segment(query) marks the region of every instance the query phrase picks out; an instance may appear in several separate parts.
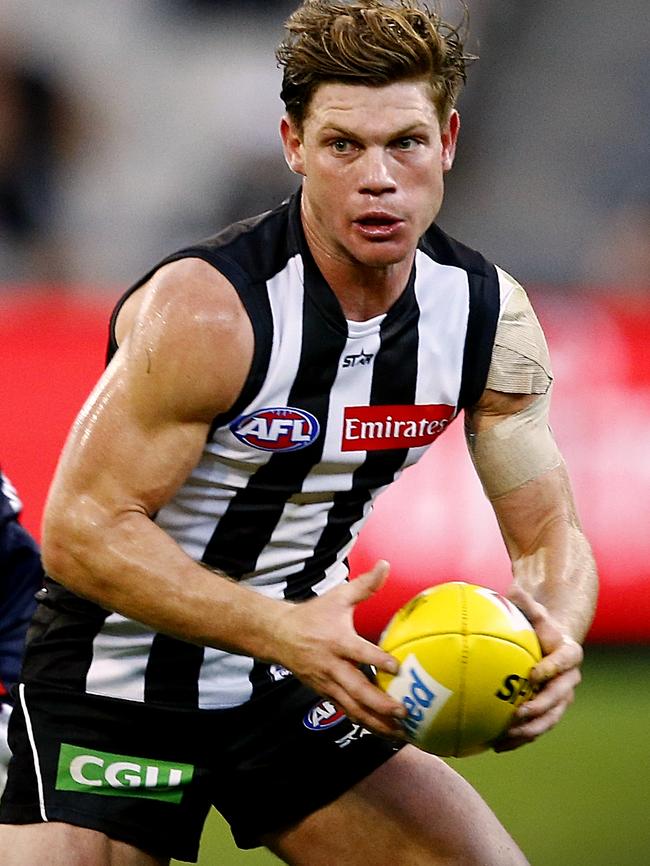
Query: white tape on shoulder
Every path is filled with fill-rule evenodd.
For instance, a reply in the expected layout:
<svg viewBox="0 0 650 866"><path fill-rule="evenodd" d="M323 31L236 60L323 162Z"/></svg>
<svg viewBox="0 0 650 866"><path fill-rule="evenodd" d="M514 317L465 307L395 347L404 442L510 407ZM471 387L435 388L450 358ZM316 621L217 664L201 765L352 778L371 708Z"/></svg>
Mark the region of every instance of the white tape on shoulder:
<svg viewBox="0 0 650 866"><path fill-rule="evenodd" d="M529 406L484 431L472 433L466 429L466 436L471 457L488 499L493 500L517 488L562 464L562 457L548 425L550 390L545 394L536 398Z"/></svg>

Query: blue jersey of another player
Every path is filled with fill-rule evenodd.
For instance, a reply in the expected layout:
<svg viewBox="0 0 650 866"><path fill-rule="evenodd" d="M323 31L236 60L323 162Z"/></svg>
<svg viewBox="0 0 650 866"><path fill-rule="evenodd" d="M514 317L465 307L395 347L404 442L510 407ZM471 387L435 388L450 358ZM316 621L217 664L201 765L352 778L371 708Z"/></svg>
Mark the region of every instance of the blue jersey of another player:
<svg viewBox="0 0 650 866"><path fill-rule="evenodd" d="M26 630L36 605L35 594L42 586L43 574L38 546L32 537L20 524L18 520L22 506L14 487L0 471L0 702L12 702L10 690L18 678L23 651Z"/></svg>

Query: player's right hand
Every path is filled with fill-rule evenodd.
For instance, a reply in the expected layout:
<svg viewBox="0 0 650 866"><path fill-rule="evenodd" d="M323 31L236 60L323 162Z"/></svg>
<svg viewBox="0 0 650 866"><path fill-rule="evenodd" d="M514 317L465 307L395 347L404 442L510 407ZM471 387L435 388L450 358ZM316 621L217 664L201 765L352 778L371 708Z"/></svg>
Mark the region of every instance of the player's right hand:
<svg viewBox="0 0 650 866"><path fill-rule="evenodd" d="M536 695L518 708L508 729L495 745L495 751L502 752L514 749L533 741L556 725L573 702L575 690L581 680L580 666L583 660L583 649L571 636L565 634L546 608L521 587L514 585L508 592L509 598L524 612L535 628L544 657L531 669L530 680Z"/></svg>
<svg viewBox="0 0 650 866"><path fill-rule="evenodd" d="M383 585L388 575L389 565L380 559L370 571L317 597L301 603L288 605L280 620L278 632L275 636L274 658L320 695L333 701L353 721L381 735L396 739L405 739L400 722L406 715L405 707L373 684L360 669L358 665L369 665L392 674L397 672L399 665L395 658L358 634L354 627L353 617L356 605L374 595Z"/></svg>

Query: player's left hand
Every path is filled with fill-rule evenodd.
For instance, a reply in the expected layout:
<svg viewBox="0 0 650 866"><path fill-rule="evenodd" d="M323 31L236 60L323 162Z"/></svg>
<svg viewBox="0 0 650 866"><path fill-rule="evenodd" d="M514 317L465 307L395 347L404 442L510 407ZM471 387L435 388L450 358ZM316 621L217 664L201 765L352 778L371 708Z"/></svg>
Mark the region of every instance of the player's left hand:
<svg viewBox="0 0 650 866"><path fill-rule="evenodd" d="M520 706L515 713L511 726L494 746L496 752L512 750L532 741L556 725L573 701L575 690L581 679L580 667L583 659L583 650L579 643L564 633L545 607L519 586L514 585L507 595L526 615L535 629L543 654L541 661L532 668L530 675L531 686L538 690L534 697Z"/></svg>

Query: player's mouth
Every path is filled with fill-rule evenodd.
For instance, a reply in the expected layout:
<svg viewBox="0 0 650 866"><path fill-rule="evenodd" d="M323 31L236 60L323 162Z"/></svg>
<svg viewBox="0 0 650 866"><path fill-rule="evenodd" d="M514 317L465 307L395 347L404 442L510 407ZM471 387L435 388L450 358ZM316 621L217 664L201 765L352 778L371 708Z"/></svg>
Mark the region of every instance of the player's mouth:
<svg viewBox="0 0 650 866"><path fill-rule="evenodd" d="M354 227L364 238L377 241L391 240L397 235L403 226L405 221L388 212L376 211L363 214L352 222Z"/></svg>

